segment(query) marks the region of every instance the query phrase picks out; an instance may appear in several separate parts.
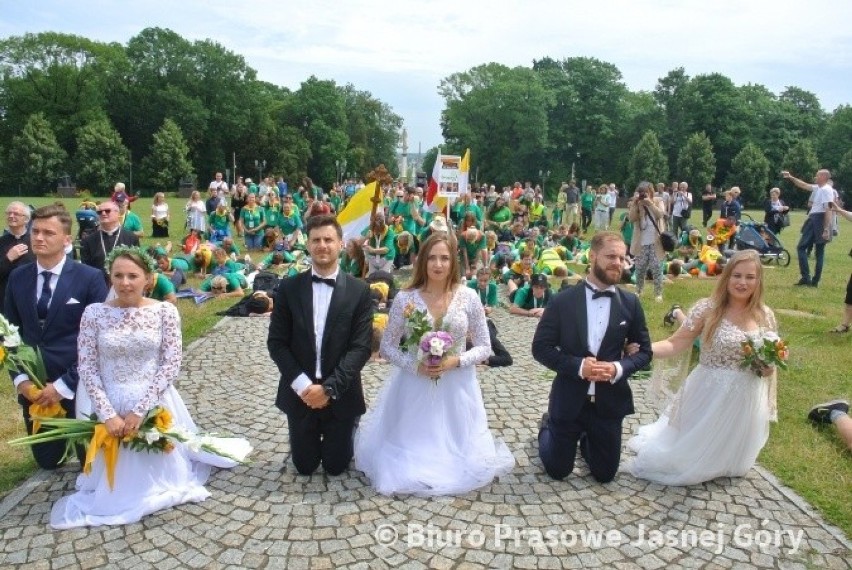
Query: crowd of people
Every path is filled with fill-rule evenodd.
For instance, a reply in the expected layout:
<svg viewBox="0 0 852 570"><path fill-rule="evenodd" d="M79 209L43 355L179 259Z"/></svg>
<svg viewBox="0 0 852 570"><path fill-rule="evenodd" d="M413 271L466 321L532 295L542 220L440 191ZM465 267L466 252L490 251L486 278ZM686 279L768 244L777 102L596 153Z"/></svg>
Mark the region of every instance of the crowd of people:
<svg viewBox="0 0 852 570"><path fill-rule="evenodd" d="M510 448L489 431L476 365L507 366L513 363L489 317L503 306L516 318L538 318L531 355L555 374L547 408L539 427L539 454L546 473L559 480L571 474L578 448L596 481L611 482L620 467L623 418L634 411L629 378L656 358L668 358L701 344L700 359L657 422L642 428L628 444L637 454L628 467L635 476L670 485L694 484L721 476L742 476L753 466L775 416L774 368L742 369L742 342L778 330L773 311L765 305L763 265L757 250L735 247L743 209L737 187L726 190L714 221L715 190L708 185L697 199L685 183L641 183L627 196L612 184L580 189L572 180L560 186L553 208L546 207L541 187L518 183L498 191L494 185L480 185L437 212L428 202L423 188L395 184L384 188L382 204L362 235L343 243L343 231L335 216L361 185L351 181L324 191L307 178L292 192L284 182L239 180L231 188L217 172L204 200L196 190L187 202L181 239L144 249L138 246L144 230L123 184L117 184L111 198L78 211L80 264L74 259L70 214L58 205L31 210L17 201L7 208L7 234L0 241L0 286L6 289L4 313L46 356L48 386L38 394L40 404L61 403L71 417L77 401L88 400L111 436L123 437L137 430L146 410L159 403L181 410L178 420L187 430L195 427L171 384L180 365L180 329L175 292L191 274L201 279L201 291L234 297L270 319L268 350L281 375L276 404L287 416L292 460L298 472L340 474L354 461L381 494L453 495L481 487L515 466ZM204 499L205 461L184 452L164 462L134 455L132 468L150 473L149 482L117 500L105 500L102 474L82 474L77 493L55 505L51 523L58 527L125 523L167 506ZM797 187L812 193L811 210L798 246L802 285L817 286L835 214L852 220L830 188L827 171L819 171L813 186L785 173ZM651 342L641 302L646 280L653 280L655 301L661 302L666 281L689 278L716 278L714 293L685 312L675 305L666 317L681 324L670 338ZM372 356L391 365L376 403L368 413L361 384L361 369ZM406 342L420 325L447 333L449 340L437 359L425 361ZM777 241L789 212L776 187L768 195L761 235ZM157 195L151 208L151 236L171 240L175 228L164 196ZM810 417L817 423L833 422L848 434L848 403L836 400L816 407ZM32 449L40 466L54 469L64 460L59 445L40 444ZM12 370L27 428L31 432L29 378ZM112 356L130 351L145 374L130 377ZM833 331L847 333L852 325L852 282L850 278L844 322ZM807 253L812 246L817 257L815 274L807 272ZM702 203L702 224L691 224L693 205ZM179 478L156 477L162 471L182 473ZM614 217L620 200L626 212Z"/></svg>

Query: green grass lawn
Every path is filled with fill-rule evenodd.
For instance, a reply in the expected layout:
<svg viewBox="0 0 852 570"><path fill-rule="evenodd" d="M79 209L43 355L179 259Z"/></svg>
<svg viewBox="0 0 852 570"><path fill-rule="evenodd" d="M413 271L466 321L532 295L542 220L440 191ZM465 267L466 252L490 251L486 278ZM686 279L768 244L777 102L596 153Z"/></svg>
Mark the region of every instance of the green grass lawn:
<svg viewBox="0 0 852 570"><path fill-rule="evenodd" d="M849 372L852 367L852 334L834 335L826 331L840 322L845 289L852 264L847 254L852 246L852 224L841 220L841 235L827 247L824 275L818 289L792 287L799 277L794 251L803 217L803 213L793 213L791 225L779 237L794 258L788 268L766 266L766 303L776 311L782 335L791 345L790 369L779 376L779 423L773 424L769 441L758 461L821 511L827 520L843 529L847 536L852 536L852 510L848 501L852 494L851 455L831 429L815 429L806 419L806 412L816 403L839 397L850 399L852 392ZM0 382L0 494L6 492L33 471L34 467L28 453L8 447L4 442L22 433L23 427L18 406L13 396L10 382ZM709 295L714 285L714 280L684 279L665 287L665 303L646 302L645 307L653 340L669 336L671 330L663 327L662 318L672 302L677 302L688 307L698 298ZM185 344L202 335L219 319L214 313L232 304L234 299L212 300L197 307L189 301L178 302L182 317ZM169 202L172 212L172 239L176 242L182 237L184 200L171 198ZM133 205L149 232L150 199L141 199ZM52 201L48 197L23 200L38 206ZM79 200L66 200L70 210L76 209ZM12 199L0 199L3 208ZM800 314L785 314L782 310L794 310ZM152 239L143 239L144 244L154 243ZM757 219L762 219L762 214L753 213Z"/></svg>

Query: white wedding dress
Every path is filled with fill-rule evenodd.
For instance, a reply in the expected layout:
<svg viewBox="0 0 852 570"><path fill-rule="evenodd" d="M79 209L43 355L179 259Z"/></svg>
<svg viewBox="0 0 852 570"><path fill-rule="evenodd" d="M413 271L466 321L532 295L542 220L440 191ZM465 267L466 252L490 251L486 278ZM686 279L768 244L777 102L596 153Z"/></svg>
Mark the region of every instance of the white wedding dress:
<svg viewBox="0 0 852 570"><path fill-rule="evenodd" d="M77 418L87 417L92 411L101 419L133 412L142 416L159 404L171 412L175 425L191 432L198 431L173 383L180 370L182 347L180 320L176 307L168 303L157 303L136 308L117 308L104 304L93 304L85 309L79 336ZM90 474L79 474L76 483L76 492L59 500L51 509L50 524L53 528L62 529L82 526L117 525L135 522L150 513L184 503L204 501L210 494L204 487L212 465L232 468L237 462L202 452L195 452L179 443L171 453L138 452L122 446L118 454L113 487L108 484L102 451L97 454ZM245 455L251 447L246 440L228 438L229 451L236 455Z"/></svg>
<svg viewBox="0 0 852 570"><path fill-rule="evenodd" d="M636 436L629 440L628 445L638 455L626 463L627 469L636 477L667 485L689 485L701 483L719 477L741 477L751 469L769 436L769 422L775 419L773 379L761 377L741 367L743 359L742 344L749 334L756 334L767 330L748 333L723 318L709 342L702 343L698 365L692 370L666 410L655 423L640 427ZM693 330L701 325L710 307L710 299L703 299L690 311L682 326ZM777 329L772 312L768 310L769 331Z"/></svg>
<svg viewBox="0 0 852 570"><path fill-rule="evenodd" d="M454 353L460 355L461 367L446 372L437 382L416 373L418 363L417 354L404 352L398 347L407 327L403 309L410 303L419 310L428 310L418 290L400 291L395 297L381 345L381 354L393 364L389 377L381 388L375 404L362 421L355 438L355 466L367 475L377 492L387 495L396 493L429 496L462 494L484 486L513 468L515 460L505 443L494 438L488 427L486 412L477 378L475 365L490 356L490 342L483 308L477 294L466 287L458 286L441 325L454 339ZM469 332L473 345L472 349L465 352L465 342Z"/></svg>

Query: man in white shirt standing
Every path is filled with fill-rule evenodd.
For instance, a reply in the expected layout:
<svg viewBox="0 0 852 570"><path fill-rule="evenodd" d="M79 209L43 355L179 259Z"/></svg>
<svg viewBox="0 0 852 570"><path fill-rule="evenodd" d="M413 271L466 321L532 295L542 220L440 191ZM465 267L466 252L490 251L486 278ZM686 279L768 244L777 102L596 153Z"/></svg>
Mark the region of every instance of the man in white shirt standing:
<svg viewBox="0 0 852 570"><path fill-rule="evenodd" d="M788 171L782 171L782 176L797 187L805 191L811 192L811 207L806 220L802 228L802 234L797 246L797 254L801 278L795 285L817 287L822 274L825 245L831 240L832 214L830 205L833 201L835 193L832 187L828 184L831 177L830 172L826 169L819 169L815 176L815 184L810 184L794 176ZM813 248L815 255L815 264L813 276L811 276L808 260L808 250Z"/></svg>
<svg viewBox="0 0 852 570"><path fill-rule="evenodd" d="M672 197L672 204L671 208L672 220L672 230L676 239L680 236L680 231L687 231L687 224L689 213L693 200L691 192L689 192L687 182L681 182Z"/></svg>

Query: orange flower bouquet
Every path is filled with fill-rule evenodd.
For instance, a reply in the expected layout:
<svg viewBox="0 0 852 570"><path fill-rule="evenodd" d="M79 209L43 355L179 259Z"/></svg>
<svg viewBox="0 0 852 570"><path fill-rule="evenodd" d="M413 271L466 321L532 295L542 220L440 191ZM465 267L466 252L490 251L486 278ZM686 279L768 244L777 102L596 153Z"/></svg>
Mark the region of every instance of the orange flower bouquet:
<svg viewBox="0 0 852 570"><path fill-rule="evenodd" d="M759 336L748 336L746 341L742 343L743 358L742 367L750 369L759 375L768 367L773 366L786 370L789 351L788 344L773 332L766 332Z"/></svg>

